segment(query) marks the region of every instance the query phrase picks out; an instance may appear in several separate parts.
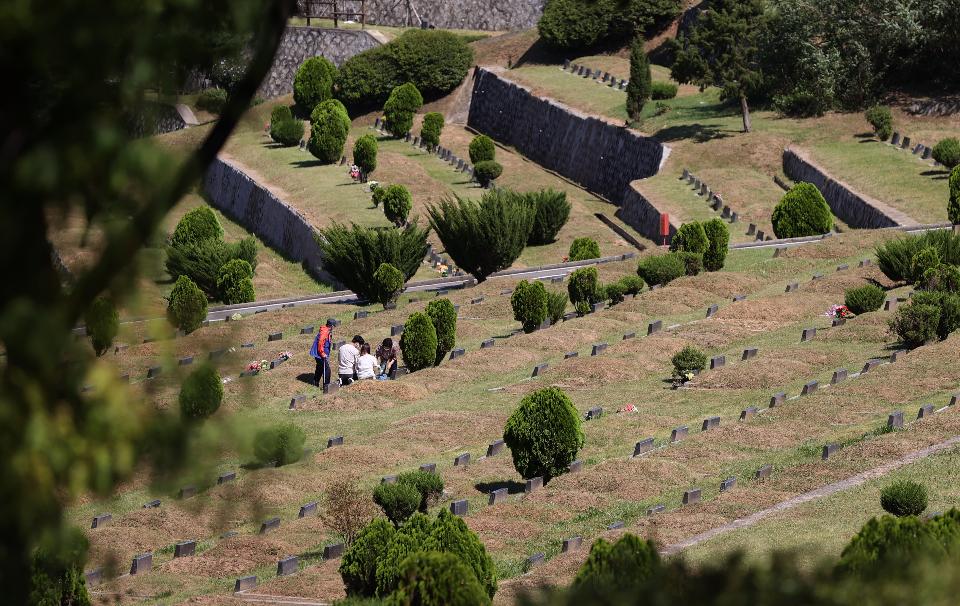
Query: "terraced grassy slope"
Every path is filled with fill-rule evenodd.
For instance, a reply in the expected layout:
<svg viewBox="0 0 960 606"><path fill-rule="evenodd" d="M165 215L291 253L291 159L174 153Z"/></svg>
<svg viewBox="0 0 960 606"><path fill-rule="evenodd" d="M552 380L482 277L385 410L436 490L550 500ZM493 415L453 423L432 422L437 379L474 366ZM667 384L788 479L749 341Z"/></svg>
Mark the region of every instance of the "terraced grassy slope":
<svg viewBox="0 0 960 606"><path fill-rule="evenodd" d="M114 524L90 531L92 566L115 561L125 568L134 553L155 551L153 573L111 581L104 588L173 604L195 595L227 596L237 575L257 574L264 593L329 600L343 594L335 561L321 562L322 547L339 539L316 518L296 519L300 504L317 499L329 482L347 475L371 490L381 477L434 461L446 484L446 500L468 499L471 509L465 520L490 549L502 577L497 603L508 603L517 592L542 581L567 582L586 553L586 545L618 519L630 530L669 544L815 487L840 479L956 433L960 424L951 410L895 433L877 432L892 409L913 413L922 402L944 403L960 381L959 372L942 361L957 356L958 337L922 348L847 382L826 388L836 367L858 371L867 359L888 357L894 346L885 328L889 312L867 314L834 329L822 314L848 287L884 277L872 266L856 267L873 243L891 234L845 234L771 259L770 250L732 252L726 271L682 279L606 310L529 335L507 337L515 327L507 297L499 294L510 283L498 279L450 296L460 307L457 342L469 352L461 358L393 382L360 384L325 398L301 380L314 366L305 354L311 336L291 336L291 330L335 314L345 319L337 335L361 334L374 341L425 303L402 300L401 308L352 321L350 307L294 308L207 328L183 339L128 347L122 354L122 366L137 379L165 347L178 357L253 340L256 346L225 358L223 372L232 375L222 417L237 449L205 457L206 465L193 477L176 478L159 490L138 477L106 503L83 501L71 509L70 519L85 526L96 512L112 512ZM563 476L525 497L507 453L488 459L481 458L522 395L547 384L565 388L581 411L602 405L605 415L587 423L582 472ZM276 469L242 469L251 458L241 445L253 429L278 420L292 420L306 430L312 454L300 463ZM670 355L690 343L712 355L726 354L726 367L704 373L680 391L669 389ZM235 378L248 360L281 349L294 350L295 359L254 379ZM783 390L793 397L810 380L819 380L821 389L742 422L736 420L747 406L765 407L772 394ZM174 401L174 385L163 377L135 384L135 396L148 393L163 407ZM289 578L273 576L278 558L303 555L305 568ZM197 556L171 560L172 543L185 538L202 541ZM208 487L189 500L174 499L175 487L202 479ZM514 493L507 503L487 506L487 492L504 485ZM703 488L703 504L680 508L681 494L692 487ZM562 538L583 535L584 550L559 556ZM605 281L633 270L633 261L600 267ZM547 554L547 563L522 576L524 559L537 551ZM652 436L659 449L631 460L636 442ZM829 461L820 461L820 448L829 441L847 445ZM237 482L209 487L219 471L238 469ZM280 516L280 528L266 535L256 535L263 518ZM689 425L689 438L670 445L671 429ZM700 421L719 414L721 427L701 434ZM771 463L773 475L760 483L752 480L754 470ZM469 467L453 467L453 458L464 451L474 455ZM308 396L304 405L289 411L290 397L300 392ZM802 328L818 327L816 340L800 343ZM737 487L720 495L719 483L736 475ZM592 343L610 343L605 354L589 357ZM648 323L661 319L665 330L646 337ZM267 345L266 334L283 328L285 339ZM325 448L328 436L344 435L344 446ZM550 363L542 377L529 378L534 364ZM758 357L739 362L741 350L758 347ZM648 518L647 507L664 503L667 512ZM160 509L140 509L151 498L163 499ZM496 336L494 348L479 350L480 340ZM616 413L625 404L637 405L638 413ZM717 303L718 313L705 319L705 308ZM799 291L784 293L789 282L800 282ZM738 294L748 294L746 301L730 302ZM563 360L574 349L580 357ZM852 269L835 271L841 262Z"/></svg>

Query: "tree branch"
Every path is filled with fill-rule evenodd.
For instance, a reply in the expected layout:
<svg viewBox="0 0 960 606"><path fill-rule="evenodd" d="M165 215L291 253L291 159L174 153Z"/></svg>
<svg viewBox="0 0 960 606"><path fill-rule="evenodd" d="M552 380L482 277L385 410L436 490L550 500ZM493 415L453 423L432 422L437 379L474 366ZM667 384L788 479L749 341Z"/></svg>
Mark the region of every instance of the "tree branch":
<svg viewBox="0 0 960 606"><path fill-rule="evenodd" d="M70 293L66 310L66 319L71 327L77 322L90 302L108 287L114 277L133 263L137 252L142 248L163 218L182 197L187 194L199 176L204 174L230 136L243 114L249 107L261 83L271 67L290 15L293 0L275 0L269 4L262 28L255 41L254 54L244 77L234 88L217 122L202 144L181 167L170 186L156 189L156 194L143 208L133 215L127 228L108 242L98 262L79 279Z"/></svg>

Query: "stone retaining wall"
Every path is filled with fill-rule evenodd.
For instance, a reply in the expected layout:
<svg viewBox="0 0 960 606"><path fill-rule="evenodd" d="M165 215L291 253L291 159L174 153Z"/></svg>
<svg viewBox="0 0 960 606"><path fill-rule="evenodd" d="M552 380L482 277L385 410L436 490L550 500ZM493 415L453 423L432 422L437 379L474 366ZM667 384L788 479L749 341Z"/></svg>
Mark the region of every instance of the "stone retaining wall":
<svg viewBox="0 0 960 606"><path fill-rule="evenodd" d="M794 148L786 148L783 154L783 172L796 182L809 182L816 186L824 196L834 214L853 228L880 228L913 225L919 223L904 213L888 206L880 201L858 192L846 183L837 180L814 162L805 151Z"/></svg>
<svg viewBox="0 0 960 606"><path fill-rule="evenodd" d="M366 23L393 26L420 26L422 20L440 29L467 29L493 31L517 30L535 27L543 11L545 0L459 0L455 2L448 0L365 0ZM360 11L360 0L341 0L337 7L343 11Z"/></svg>
<svg viewBox="0 0 960 606"><path fill-rule="evenodd" d="M632 227L642 235L648 238L658 245L663 244L660 232L660 224L662 212L638 190L639 182L630 183L620 203L620 207L614 215ZM670 218L670 232L667 240L668 244L679 227L673 218Z"/></svg>
<svg viewBox="0 0 960 606"><path fill-rule="evenodd" d="M632 130L580 112L551 99L537 97L528 89L486 69L478 67L475 71L468 125L502 143L514 147L523 155L619 205L622 198L626 196L631 181L656 175L668 151L661 143Z"/></svg>
<svg viewBox="0 0 960 606"><path fill-rule="evenodd" d="M150 102L145 104L141 112L128 118L128 129L132 136L139 137L147 137L180 130L188 126L177 107L167 104Z"/></svg>
<svg viewBox="0 0 960 606"><path fill-rule="evenodd" d="M331 282L331 277L322 271L322 254L314 238L315 229L298 211L259 184L237 167L218 156L211 165L203 181L203 188L209 203L239 223L289 260L301 262L308 273L319 279Z"/></svg>
<svg viewBox="0 0 960 606"><path fill-rule="evenodd" d="M295 71L306 59L316 56L323 56L338 66L351 57L365 50L378 46L382 43L367 31L357 30L331 29L314 27L287 27L278 49L272 66L258 92L261 97L269 98L291 93Z"/></svg>

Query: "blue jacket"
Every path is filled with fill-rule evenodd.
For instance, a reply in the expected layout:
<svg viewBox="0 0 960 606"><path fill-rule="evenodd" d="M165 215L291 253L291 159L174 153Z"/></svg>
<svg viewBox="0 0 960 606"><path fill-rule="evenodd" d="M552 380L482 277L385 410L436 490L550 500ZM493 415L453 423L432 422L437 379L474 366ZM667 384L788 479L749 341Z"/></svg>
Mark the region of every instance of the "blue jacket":
<svg viewBox="0 0 960 606"><path fill-rule="evenodd" d="M318 359L325 358L329 359L332 341L332 331L330 327L324 325L319 330L314 340L310 350L310 355Z"/></svg>

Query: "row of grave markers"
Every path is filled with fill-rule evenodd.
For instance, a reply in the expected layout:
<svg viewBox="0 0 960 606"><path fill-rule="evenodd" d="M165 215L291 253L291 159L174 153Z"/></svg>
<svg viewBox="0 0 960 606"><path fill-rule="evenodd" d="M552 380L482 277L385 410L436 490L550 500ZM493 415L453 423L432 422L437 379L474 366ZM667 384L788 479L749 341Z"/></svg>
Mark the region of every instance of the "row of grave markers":
<svg viewBox="0 0 960 606"><path fill-rule="evenodd" d="M625 91L629 84L629 80L621 79L619 80L608 72L604 72L600 70L592 70L582 65L574 64L569 60L565 60L561 70L588 79L592 79L602 84L606 84L611 88L618 90Z"/></svg>
<svg viewBox="0 0 960 606"><path fill-rule="evenodd" d="M431 146L421 139L421 137L413 135L409 132L404 135L404 141L419 149L427 151L435 154L442 160L449 163L453 167L456 172L461 172L467 174L472 180L474 177L474 171L473 166L463 159L458 157L450 150L442 146ZM386 134L384 127L385 121L377 117L372 128L382 134Z"/></svg>
<svg viewBox="0 0 960 606"><path fill-rule="evenodd" d="M913 145L909 136L903 136L898 132L894 132L890 140L890 144L896 148L903 150L910 150L912 154L922 160L932 160L932 148L921 143ZM939 162L934 161L934 166L942 166Z"/></svg>
<svg viewBox="0 0 960 606"><path fill-rule="evenodd" d="M712 191L705 182L695 175L685 167L679 180L684 181L693 186L694 192L699 196L703 196L712 210L721 212L721 218L728 220L731 224L739 221L739 217L738 213L732 210L730 206L724 204L723 198L717 193ZM746 235L753 235L756 230L756 224L751 224ZM757 233L757 240L763 240L764 236L762 231ZM766 239L772 239L768 235Z"/></svg>

